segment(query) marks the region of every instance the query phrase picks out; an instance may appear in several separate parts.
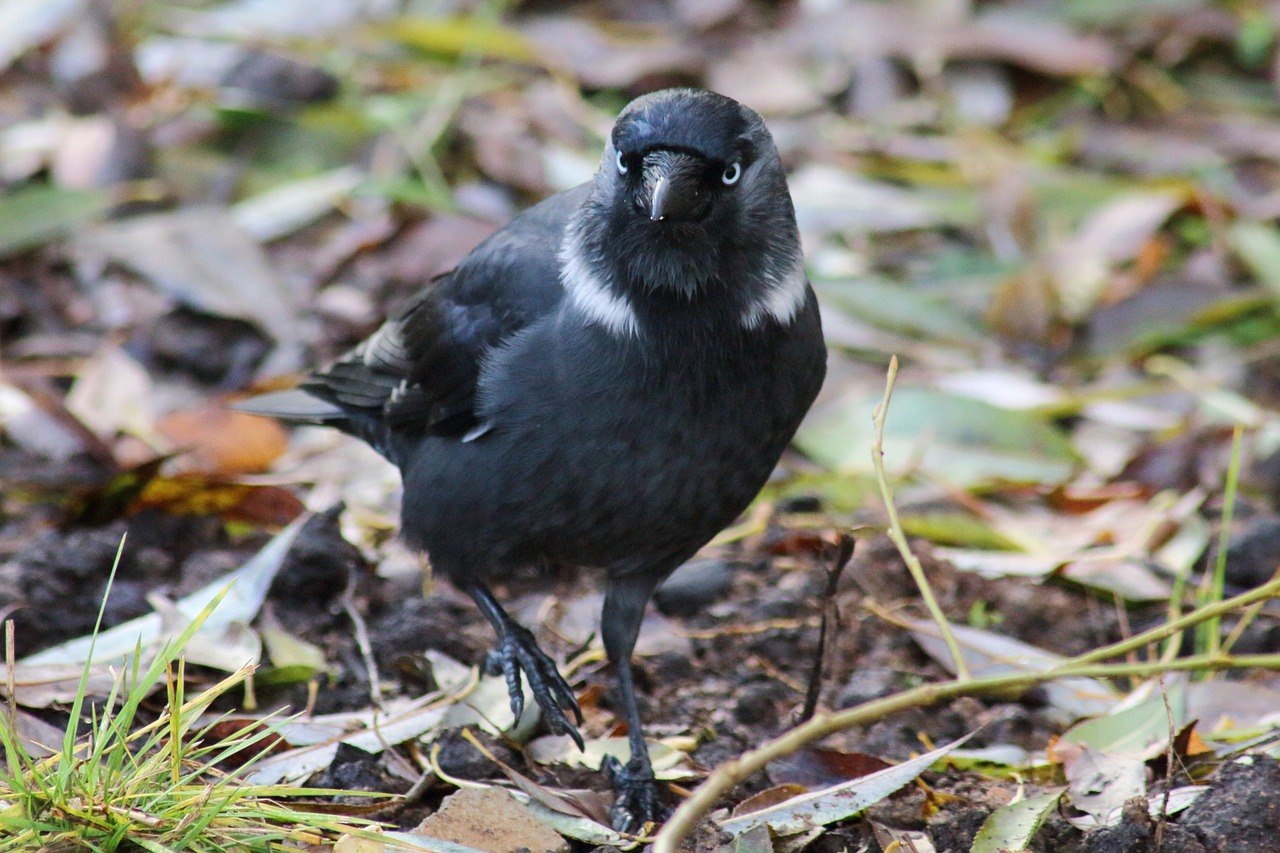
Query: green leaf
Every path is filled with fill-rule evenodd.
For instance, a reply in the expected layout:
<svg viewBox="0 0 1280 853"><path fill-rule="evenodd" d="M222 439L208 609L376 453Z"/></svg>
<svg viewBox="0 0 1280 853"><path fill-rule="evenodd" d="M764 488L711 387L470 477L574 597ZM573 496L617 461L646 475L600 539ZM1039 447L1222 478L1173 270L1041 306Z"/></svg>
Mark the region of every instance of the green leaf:
<svg viewBox="0 0 1280 853"><path fill-rule="evenodd" d="M974 342L981 339L982 331L978 321L957 312L948 294L924 291L916 288L866 279L818 282L815 286L823 302L859 319L887 329L912 333L939 341Z"/></svg>
<svg viewBox="0 0 1280 853"><path fill-rule="evenodd" d="M1083 721L1075 725L1062 735L1063 740L1091 748L1106 754L1141 755L1154 746L1165 743L1171 735L1171 727L1175 730L1186 724L1186 685L1181 682L1174 682L1167 689L1168 708L1165 703L1166 697L1157 696L1125 710Z"/></svg>
<svg viewBox="0 0 1280 853"><path fill-rule="evenodd" d="M1126 25L1134 25L1139 22L1165 16L1173 17L1179 13L1185 13L1203 6L1201 0L1066 0L1049 6L1054 15L1078 24L1101 27Z"/></svg>
<svg viewBox="0 0 1280 853"><path fill-rule="evenodd" d="M896 390L886 420L884 448L887 467L900 473L910 464L919 475L962 487L972 487L995 481L1058 483L1071 476L1079 457L1064 433L1032 412L1007 410L977 400L927 388L914 387ZM860 473L871 470L871 450L874 440L871 416L881 397L852 398L815 413L802 427L796 438L797 445L817 462L842 471Z"/></svg>
<svg viewBox="0 0 1280 853"><path fill-rule="evenodd" d="M1017 801L1001 807L988 816L973 841L970 853L1018 853L1027 849L1033 837L1049 815L1057 806L1062 794L1060 790Z"/></svg>
<svg viewBox="0 0 1280 853"><path fill-rule="evenodd" d="M1273 225L1256 222L1239 221L1231 227L1228 236L1233 249L1262 285L1266 287L1273 295L1280 296L1280 230Z"/></svg>
<svg viewBox="0 0 1280 853"><path fill-rule="evenodd" d="M427 53L453 58L475 55L531 64L543 64L538 49L533 43L517 31L474 17L444 18L404 17L374 29L405 45Z"/></svg>
<svg viewBox="0 0 1280 853"><path fill-rule="evenodd" d="M1020 546L979 517L959 511L940 511L914 514L908 513L902 514L901 520L904 531L910 536L923 538L936 544L1004 551L1020 551Z"/></svg>
<svg viewBox="0 0 1280 853"><path fill-rule="evenodd" d="M0 195L0 258L40 246L65 235L77 224L103 213L110 203L106 193L98 190L77 190L46 184L38 184L20 188Z"/></svg>

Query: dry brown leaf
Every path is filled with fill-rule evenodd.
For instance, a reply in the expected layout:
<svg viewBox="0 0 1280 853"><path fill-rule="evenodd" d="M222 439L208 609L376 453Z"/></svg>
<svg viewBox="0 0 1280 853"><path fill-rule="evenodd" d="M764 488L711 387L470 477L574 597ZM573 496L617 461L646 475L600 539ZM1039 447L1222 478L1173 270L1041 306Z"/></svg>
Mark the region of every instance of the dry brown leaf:
<svg viewBox="0 0 1280 853"><path fill-rule="evenodd" d="M162 417L156 424L156 430L180 450L187 451L186 461L190 462L193 469L207 474L229 476L266 471L284 452L288 441L284 428L274 420L229 410L218 405L207 405L199 408L172 412Z"/></svg>
<svg viewBox="0 0 1280 853"><path fill-rule="evenodd" d="M566 853L569 849L566 841L540 821L526 808L503 789L491 788L464 788L446 798L437 812L427 817L414 830L415 834L444 840L493 853Z"/></svg>

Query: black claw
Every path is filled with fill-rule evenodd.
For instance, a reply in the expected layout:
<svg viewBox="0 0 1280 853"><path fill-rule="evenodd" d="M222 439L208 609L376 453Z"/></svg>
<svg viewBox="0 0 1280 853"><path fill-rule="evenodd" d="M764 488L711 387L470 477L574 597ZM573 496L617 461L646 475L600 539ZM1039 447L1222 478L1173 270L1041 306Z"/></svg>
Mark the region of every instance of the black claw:
<svg viewBox="0 0 1280 853"><path fill-rule="evenodd" d="M631 761L624 765L614 756L606 755L602 767L616 792L616 800L610 811L611 822L617 831L629 834L639 834L649 824L660 824L671 812L661 802L656 781L651 767L647 762Z"/></svg>
<svg viewBox="0 0 1280 853"><path fill-rule="evenodd" d="M524 696L517 647L509 638L504 638L497 653L501 656L502 669L509 695L509 700L514 722L518 722L524 709Z"/></svg>
<svg viewBox="0 0 1280 853"><path fill-rule="evenodd" d="M539 648L532 634L521 626L514 625L502 639L497 653L501 661L514 717L518 721L524 708L522 677L527 680L530 689L552 733L570 736L580 750L585 748L585 743L577 728L566 715L565 711L571 712L579 725L584 718L572 690L560 674L553 660Z"/></svg>

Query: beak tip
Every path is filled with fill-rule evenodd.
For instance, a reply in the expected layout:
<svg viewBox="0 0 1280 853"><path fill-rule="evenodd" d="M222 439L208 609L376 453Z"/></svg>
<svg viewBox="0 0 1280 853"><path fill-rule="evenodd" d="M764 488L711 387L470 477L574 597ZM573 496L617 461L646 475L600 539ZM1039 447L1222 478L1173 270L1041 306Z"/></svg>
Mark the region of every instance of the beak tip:
<svg viewBox="0 0 1280 853"><path fill-rule="evenodd" d="M664 175L659 177L653 189L650 205L650 221L657 222L665 219L665 203L670 184L668 178Z"/></svg>

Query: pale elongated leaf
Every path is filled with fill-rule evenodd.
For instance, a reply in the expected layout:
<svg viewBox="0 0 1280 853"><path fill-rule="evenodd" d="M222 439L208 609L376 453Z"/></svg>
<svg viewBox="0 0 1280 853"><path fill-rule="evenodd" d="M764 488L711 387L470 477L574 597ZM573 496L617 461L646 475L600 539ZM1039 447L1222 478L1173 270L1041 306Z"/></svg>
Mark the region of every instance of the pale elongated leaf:
<svg viewBox="0 0 1280 853"><path fill-rule="evenodd" d="M952 629L972 676L979 678L1009 673L1043 672L1066 661L1063 657L1017 640L991 632L954 624ZM1059 679L1045 684L1041 689L1050 707L1059 712L1058 716L1064 723L1104 713L1116 704L1120 697L1106 683L1096 679L1075 677ZM914 620L911 630L913 638L933 658L948 669L952 667L951 655L939 636L937 627L930 620Z"/></svg>
<svg viewBox="0 0 1280 853"><path fill-rule="evenodd" d="M47 185L36 185L0 194L0 258L25 250L33 248L68 234L73 227L106 210L109 200L101 191L72 189ZM0 23L0 34L4 30Z"/></svg>
<svg viewBox="0 0 1280 853"><path fill-rule="evenodd" d="M5 69L20 55L50 39L62 29L68 27L87 4L87 0L3 0L0 4L0 70Z"/></svg>
<svg viewBox="0 0 1280 853"><path fill-rule="evenodd" d="M1156 231L1185 201L1183 194L1164 191L1149 191L1127 194L1111 200L1091 213L1075 234L1061 244L1052 261L1055 282L1064 313L1069 319L1078 320L1087 315L1096 303L1116 265L1133 259Z"/></svg>
<svg viewBox="0 0 1280 853"><path fill-rule="evenodd" d="M766 825L778 835L790 835L811 830L851 816L876 803L908 784L936 762L972 738L971 734L918 757L851 781L792 798L777 805L730 819L720 825L723 830L733 835L739 835L757 826Z"/></svg>
<svg viewBox="0 0 1280 853"><path fill-rule="evenodd" d="M354 167L344 167L327 173L295 181L279 186L237 203L231 210L237 224L251 236L260 241L270 241L286 235L313 222L331 211L338 202L352 193L364 179L362 172Z"/></svg>
<svg viewBox="0 0 1280 853"><path fill-rule="evenodd" d="M250 783L267 785L298 781L331 764L340 744L345 743L374 754L382 752L387 746L402 743L440 726L449 707L441 704L441 697L437 694L429 694L391 713L371 712L368 725L347 733L343 733L326 740L270 757L257 764L247 778Z"/></svg>
<svg viewBox="0 0 1280 853"><path fill-rule="evenodd" d="M383 853L383 851L406 851L406 853L483 853L485 852L473 847L409 832L399 831L389 831L384 834L386 840L379 849L368 848L367 853ZM352 853L366 853L366 849L352 847ZM335 847L335 853L345 853L347 852Z"/></svg>
<svg viewBox="0 0 1280 853"><path fill-rule="evenodd" d="M976 400L924 387L899 387L894 395L885 424L885 461L890 470L909 464L921 474L962 488L996 480L1051 483L1063 482L1079 463L1077 453L1062 432L1035 413L1007 410ZM874 436L871 416L882 397L878 394L850 397L814 412L797 434L797 445L819 463L848 472L870 472Z"/></svg>
<svg viewBox="0 0 1280 853"><path fill-rule="evenodd" d="M970 853L1019 853L1027 849L1032 838L1049 815L1058 805L1063 792L1058 790L1010 803L1001 807L988 816L973 841Z"/></svg>
<svg viewBox="0 0 1280 853"><path fill-rule="evenodd" d="M177 301L200 310L257 323L279 343L270 366L276 370L293 369L301 358L298 315L300 307L295 293L271 265L259 244L237 224L229 211L214 207L193 207L140 216L87 229L76 235L75 248L85 268L112 263L128 268Z"/></svg>
<svg viewBox="0 0 1280 853"><path fill-rule="evenodd" d="M529 759L541 764L557 763L572 767L576 766L599 771L606 755L610 755L625 764L631 757L627 737L610 737L590 739L586 741L584 750L580 750L567 735L551 735L538 738L526 745L526 754ZM674 780L696 778L699 774L688 766L686 753L665 741L648 741L650 757L657 778L661 780Z"/></svg>
<svg viewBox="0 0 1280 853"><path fill-rule="evenodd" d="M1280 230L1273 225L1256 222L1241 221L1234 224L1228 232L1228 236L1233 249L1258 280L1263 285L1275 296L1280 296Z"/></svg>
<svg viewBox="0 0 1280 853"><path fill-rule="evenodd" d="M1185 679L1166 678L1164 695L1155 695L1122 710L1085 720L1073 726L1063 734L1060 743L1070 743L1110 754L1129 754L1146 760L1163 753L1170 737L1186 723L1187 690Z"/></svg>

